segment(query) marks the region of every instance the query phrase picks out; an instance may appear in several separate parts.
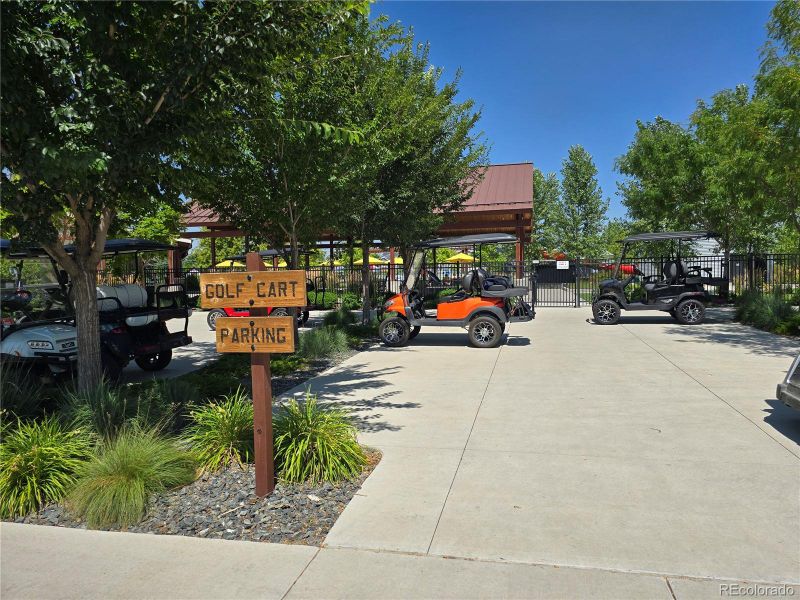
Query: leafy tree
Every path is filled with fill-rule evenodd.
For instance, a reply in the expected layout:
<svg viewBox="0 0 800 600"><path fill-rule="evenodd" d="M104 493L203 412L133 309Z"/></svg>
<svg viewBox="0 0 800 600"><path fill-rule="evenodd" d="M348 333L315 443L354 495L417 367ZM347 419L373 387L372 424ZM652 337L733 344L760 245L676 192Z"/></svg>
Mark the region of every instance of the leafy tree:
<svg viewBox="0 0 800 600"><path fill-rule="evenodd" d="M276 80L294 71L319 30L333 27L362 5L329 2L283 3L263 1L239 2L222 0L218 2L120 2L2 3L0 98L2 122L2 174L4 181L4 207L11 213L4 225L14 227L22 238L39 241L72 279L79 349L79 387L89 389L101 378L98 314L95 295L96 271L111 226L120 211L143 215L157 202L179 207L181 190L175 184L183 166L178 159L191 137L210 129L225 130L236 117L231 110L265 76ZM71 257L63 251L56 225L64 221L68 224L67 236L75 241L76 251Z"/></svg>
<svg viewBox="0 0 800 600"><path fill-rule="evenodd" d="M177 239L182 226L181 221L182 211L169 204L163 203L154 207L152 211L141 215L137 215L124 211L119 211L110 231L110 235L114 237L121 236L126 236L158 241L171 244Z"/></svg>
<svg viewBox="0 0 800 600"><path fill-rule="evenodd" d="M556 218L559 208L561 192L561 186L555 173L544 174L538 169L534 169L534 199L532 227L532 242L530 246L538 257L541 251L554 249L560 237L556 229Z"/></svg>
<svg viewBox="0 0 800 600"><path fill-rule="evenodd" d="M185 171L185 186L201 205L209 207L254 239L265 241L272 247L282 249L288 241L290 250L286 257L287 263L295 269L298 265L300 243L314 243L326 229L336 205L330 201L332 181L331 169L347 150L347 145L359 141L358 132L328 124L339 119L340 106L346 101L343 78L353 49L346 46L351 25L331 31L320 31L307 65L274 85L269 79L251 90L233 110L241 121L225 136L211 134L196 140L188 149L191 167Z"/></svg>
<svg viewBox="0 0 800 600"><path fill-rule="evenodd" d="M761 119L765 134L761 140L765 161L770 166L767 174L768 194L772 199L782 221L795 228L796 240L800 240L800 145L797 140L800 129L800 4L795 0L779 0L773 8L767 27L769 38L762 51L762 62L760 71L756 78L755 98L762 104Z"/></svg>
<svg viewBox="0 0 800 600"><path fill-rule="evenodd" d="M189 253L184 263L185 268L200 268L213 267L211 255L211 242L210 238L201 238L199 242ZM220 262L231 256L241 255L244 251L244 242L243 238L217 238L215 244L216 261Z"/></svg>
<svg viewBox="0 0 800 600"><path fill-rule="evenodd" d="M652 123L638 122L635 136L626 153L616 160L616 170L631 178L618 185L622 200L632 218L640 223L646 230L654 231L684 228L694 219L692 203L700 201L705 194L705 184L702 175L703 166L698 142L692 134L684 128L661 117L657 117Z"/></svg>
<svg viewBox="0 0 800 600"><path fill-rule="evenodd" d="M431 234L446 213L456 210L471 194L480 172L477 168L485 160L485 147L473 130L479 117L470 101L456 102L458 80L440 86L442 71L429 66L427 47L413 44L413 38L396 26L386 27L379 21L371 26L363 25L351 39L361 50L354 53L347 91L348 102L343 109L350 123L364 133L363 143L354 147L340 164L337 173L337 229L345 236L360 240L362 253L366 254L373 240L405 248ZM369 319L369 267L365 264L362 270L363 292L363 320ZM416 260L421 261L423 253L417 253ZM415 273L416 264L407 270Z"/></svg>
<svg viewBox="0 0 800 600"><path fill-rule="evenodd" d="M568 157L562 162L562 194L553 216L554 230L558 237L557 246L571 258L599 256L603 248L602 236L605 217L609 202L604 197L596 178L597 170L589 153L581 145L575 145L569 148Z"/></svg>

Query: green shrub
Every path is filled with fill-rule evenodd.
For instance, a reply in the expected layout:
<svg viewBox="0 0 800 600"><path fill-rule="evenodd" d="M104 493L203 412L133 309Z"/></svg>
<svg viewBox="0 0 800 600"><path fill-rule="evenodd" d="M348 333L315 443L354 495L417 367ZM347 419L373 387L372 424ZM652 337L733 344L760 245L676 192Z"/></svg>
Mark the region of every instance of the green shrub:
<svg viewBox="0 0 800 600"><path fill-rule="evenodd" d="M351 292L347 292L341 296L341 308L345 310L356 310L362 308L362 303L361 296Z"/></svg>
<svg viewBox="0 0 800 600"><path fill-rule="evenodd" d="M788 320L798 313L779 295L771 294L763 295L757 292L746 292L738 299L735 317L740 321L768 331L774 331L781 322Z"/></svg>
<svg viewBox="0 0 800 600"><path fill-rule="evenodd" d="M78 479L73 490L67 498L67 506L79 516L86 519L90 527L128 526L143 519L151 495L172 488L187 484L194 480L196 473L196 463L190 452L177 446L173 440L160 437L156 431L146 431L133 427L127 427L113 440L105 442L91 461L84 463L78 471Z"/></svg>
<svg viewBox="0 0 800 600"><path fill-rule="evenodd" d="M283 376L297 371L304 367L306 363L305 359L297 354L289 354L285 355L277 354L272 354L270 362L271 373L276 376Z"/></svg>
<svg viewBox="0 0 800 600"><path fill-rule="evenodd" d="M13 517L26 514L39 509L44 504L61 500L75 480L74 472L91 453L91 438L82 430L68 430L53 416L36 421L26 422L18 421L16 427L9 427L0 447L0 514L4 517Z"/></svg>
<svg viewBox="0 0 800 600"><path fill-rule="evenodd" d="M308 392L304 402L298 403L294 400L283 406L274 420L276 468L281 479L288 482L303 482L338 481L356 476L366 464L366 457L363 450L356 440L355 429L343 410L320 407L315 396Z"/></svg>
<svg viewBox="0 0 800 600"><path fill-rule="evenodd" d="M327 313L323 320L323 326L343 327L356 323L356 316L349 310L342 308Z"/></svg>
<svg viewBox="0 0 800 600"><path fill-rule="evenodd" d="M198 390L192 382L181 379L158 379L139 387L136 402L137 419L140 425L146 428L156 428L163 431L176 432L184 426L187 407L197 401L199 396Z"/></svg>
<svg viewBox="0 0 800 600"><path fill-rule="evenodd" d="M320 292L316 294L316 300L317 304L321 306L325 309L328 309L332 307L336 304L337 298L336 294L334 292L326 291L324 295ZM313 291L308 293L309 304L313 303L315 299L315 295Z"/></svg>
<svg viewBox="0 0 800 600"><path fill-rule="evenodd" d="M17 417L22 418L33 417L42 413L42 406L48 396L45 385L33 370L28 366L10 364L5 361L0 361L0 389L2 389L2 404L4 409Z"/></svg>
<svg viewBox="0 0 800 600"><path fill-rule="evenodd" d="M66 392L62 409L65 418L73 423L75 427L90 430L105 438L113 437L126 422L136 417L137 411L136 401L131 401L122 388L114 387L104 381L87 391L70 390Z"/></svg>
<svg viewBox="0 0 800 600"><path fill-rule="evenodd" d="M340 329L332 327L320 327L312 330L301 335L299 339L299 354L303 357L311 359L319 358L323 358L344 352L349 348L347 334Z"/></svg>
<svg viewBox="0 0 800 600"><path fill-rule="evenodd" d="M800 336L800 314L795 314L787 319L780 322L775 328L775 332L784 335Z"/></svg>
<svg viewBox="0 0 800 600"><path fill-rule="evenodd" d="M242 379L250 375L250 356L246 354L223 354L215 361L193 372L177 378L189 383L195 387L203 398L221 398L234 392L241 385Z"/></svg>
<svg viewBox="0 0 800 600"><path fill-rule="evenodd" d="M190 444L203 468L212 471L234 463L241 465L252 460L253 452L253 405L243 389L239 387L235 392L219 401L193 408L190 413L190 423L185 439Z"/></svg>
<svg viewBox="0 0 800 600"><path fill-rule="evenodd" d="M345 329L350 337L350 344L354 346L358 345L366 338L374 338L378 337L378 328L380 324L376 319L365 325L358 323L349 326Z"/></svg>

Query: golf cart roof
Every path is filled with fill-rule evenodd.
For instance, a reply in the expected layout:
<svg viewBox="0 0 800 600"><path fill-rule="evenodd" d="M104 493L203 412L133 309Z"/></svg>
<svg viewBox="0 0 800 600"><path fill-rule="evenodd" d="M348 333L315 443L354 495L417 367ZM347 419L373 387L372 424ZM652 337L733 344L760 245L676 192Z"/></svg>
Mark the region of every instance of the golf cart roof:
<svg viewBox="0 0 800 600"><path fill-rule="evenodd" d="M7 252L10 248L10 241L5 239L0 239L0 252L4 252L3 253Z"/></svg>
<svg viewBox="0 0 800 600"><path fill-rule="evenodd" d="M681 231L679 232L667 232L645 233L637 234L627 237L622 240L623 243L629 243L647 241L678 240L684 240L707 239L715 236L712 232L704 231Z"/></svg>
<svg viewBox="0 0 800 600"><path fill-rule="evenodd" d="M106 241L103 254L119 254L152 251L166 251L176 248L174 246L160 242L138 238L119 238L117 239L110 239ZM72 253L76 250L72 243L63 247L67 253Z"/></svg>
<svg viewBox="0 0 800 600"><path fill-rule="evenodd" d="M498 243L514 243L518 240L515 236L505 233L491 233L489 234L478 234L445 238L436 238L420 242L416 247L419 248L434 248L460 246L476 245Z"/></svg>

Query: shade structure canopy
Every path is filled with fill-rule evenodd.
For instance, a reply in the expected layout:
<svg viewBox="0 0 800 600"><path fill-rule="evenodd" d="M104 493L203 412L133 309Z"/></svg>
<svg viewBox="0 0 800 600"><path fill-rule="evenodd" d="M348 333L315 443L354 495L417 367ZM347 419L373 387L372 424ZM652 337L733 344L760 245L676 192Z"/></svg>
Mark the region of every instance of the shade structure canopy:
<svg viewBox="0 0 800 600"><path fill-rule="evenodd" d="M389 264L388 262L375 256L369 255L368 258L368 265L384 265ZM363 265L364 262L363 259L359 259L353 262L354 265Z"/></svg>
<svg viewBox="0 0 800 600"><path fill-rule="evenodd" d="M627 237L622 240L623 243L629 243L645 241L684 240L708 239L716 236L714 233L707 231L680 231L676 232L659 232L635 234Z"/></svg>
<svg viewBox="0 0 800 600"><path fill-rule="evenodd" d="M455 263L470 264L475 262L475 257L464 253L458 253L444 260L444 262L449 263Z"/></svg>
<svg viewBox="0 0 800 600"><path fill-rule="evenodd" d="M404 264L403 258L400 256L395 256L390 262L393 264L397 265L401 265Z"/></svg>
<svg viewBox="0 0 800 600"><path fill-rule="evenodd" d="M503 233L487 233L485 234L480 234L443 238L436 238L420 242L415 247L420 248L458 247L463 246L477 245L495 243L514 243L518 240L514 235Z"/></svg>
<svg viewBox="0 0 800 600"><path fill-rule="evenodd" d="M243 267L246 265L239 262L228 259L214 265L219 268L238 267Z"/></svg>

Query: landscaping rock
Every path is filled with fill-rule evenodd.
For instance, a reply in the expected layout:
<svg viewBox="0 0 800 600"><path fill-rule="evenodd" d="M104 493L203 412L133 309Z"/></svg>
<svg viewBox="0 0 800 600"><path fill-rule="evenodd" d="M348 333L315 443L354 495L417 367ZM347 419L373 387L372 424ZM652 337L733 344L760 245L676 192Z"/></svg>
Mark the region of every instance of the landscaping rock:
<svg viewBox="0 0 800 600"><path fill-rule="evenodd" d="M230 467L215 473L205 473L190 485L154 497L150 502L147 515L142 522L123 530L131 532L204 537L295 544L320 545L336 520L380 459L380 452L368 451L369 464L359 477L351 481L334 484L287 484L279 482L271 495L259 499L255 494L255 476L252 466ZM60 505L49 505L39 512L17 520L26 523L78 528L85 528L86 524L73 517Z"/></svg>

